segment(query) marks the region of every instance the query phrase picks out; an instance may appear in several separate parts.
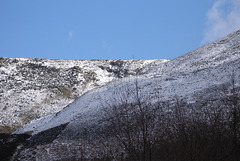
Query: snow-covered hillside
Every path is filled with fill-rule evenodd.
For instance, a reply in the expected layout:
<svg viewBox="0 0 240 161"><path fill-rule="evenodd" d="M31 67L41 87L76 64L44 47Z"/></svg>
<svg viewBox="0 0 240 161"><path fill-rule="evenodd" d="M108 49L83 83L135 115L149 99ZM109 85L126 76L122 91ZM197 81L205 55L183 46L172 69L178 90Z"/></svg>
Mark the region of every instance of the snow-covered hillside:
<svg viewBox="0 0 240 161"><path fill-rule="evenodd" d="M117 81L90 91L86 93L59 112L38 120L32 121L31 123L20 128L14 133L29 133L36 134L40 132L66 123L68 124L65 129L59 134L59 138L66 139L72 138L76 139L79 135L78 132L85 128L95 126L101 117L103 107L106 107L108 103L120 96L125 91L134 90L137 79L139 88L143 95L150 95L156 101L170 101L177 97L181 99L184 99L189 102L193 102L208 97L214 97L223 94L220 92L227 92L226 89L220 89L222 85L227 84L230 80L231 75L234 70L236 80L240 80L240 31L237 31L224 38L186 54L178 58L162 63L162 61L155 60L145 66L140 72L143 74L135 77L127 78ZM236 86L239 86L239 82L236 82Z"/></svg>
<svg viewBox="0 0 240 161"><path fill-rule="evenodd" d="M13 58L0 58L0 111L1 115L0 122L0 126L4 126L17 127L26 124L32 120L40 118L59 111L80 96L86 92L97 87L103 86L107 83L121 78L134 76L140 74L142 68L155 60L61 60L39 59ZM158 60L160 64L169 61L167 60Z"/></svg>

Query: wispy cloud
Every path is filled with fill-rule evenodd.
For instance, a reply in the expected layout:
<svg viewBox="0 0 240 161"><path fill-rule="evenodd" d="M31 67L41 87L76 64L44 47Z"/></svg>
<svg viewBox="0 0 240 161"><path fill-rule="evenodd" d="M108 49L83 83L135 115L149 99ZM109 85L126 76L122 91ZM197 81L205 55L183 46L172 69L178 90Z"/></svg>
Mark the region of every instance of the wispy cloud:
<svg viewBox="0 0 240 161"><path fill-rule="evenodd" d="M108 52L111 52L112 47L109 43L104 40L102 40L102 48Z"/></svg>
<svg viewBox="0 0 240 161"><path fill-rule="evenodd" d="M73 36L73 31L72 31L68 33L68 40L71 40Z"/></svg>
<svg viewBox="0 0 240 161"><path fill-rule="evenodd" d="M236 30L240 29L240 0L217 0L207 14L208 21L207 24L207 28L205 32L205 36L201 44L205 44L216 40Z"/></svg>

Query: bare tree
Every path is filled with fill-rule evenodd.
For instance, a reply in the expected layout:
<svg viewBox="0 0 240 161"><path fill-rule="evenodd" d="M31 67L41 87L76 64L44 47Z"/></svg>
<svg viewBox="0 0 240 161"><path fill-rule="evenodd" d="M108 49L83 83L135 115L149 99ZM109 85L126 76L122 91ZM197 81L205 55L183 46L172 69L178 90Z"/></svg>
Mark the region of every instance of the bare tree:
<svg viewBox="0 0 240 161"><path fill-rule="evenodd" d="M159 103L153 103L149 94L143 93L139 87L137 79L136 81L134 89L130 90L130 89L124 92L119 92L118 100L121 102L116 102L116 100L112 101L113 103L109 104L105 111L105 117L104 115L105 120L109 125L109 129L111 129L111 135L115 137L121 144L124 149L128 154L129 159L139 161L149 161L153 160L152 156L156 148L157 143L159 136L159 124L161 109Z"/></svg>
<svg viewBox="0 0 240 161"><path fill-rule="evenodd" d="M187 160L194 161L216 160L223 161L235 161L240 159L240 110L239 93L236 86L236 79L233 71L228 88L230 92L224 96L202 100L202 103L189 104L182 100L175 98L175 103L171 102L160 102L158 95L152 99L153 95L144 92L136 79L134 88L130 87L125 90L122 89L116 92L118 94L105 105L104 116L103 121L108 125L109 137L113 140L117 141L116 146L118 146L128 155L122 155L121 160L150 161L155 160L170 161L174 160L183 161Z"/></svg>

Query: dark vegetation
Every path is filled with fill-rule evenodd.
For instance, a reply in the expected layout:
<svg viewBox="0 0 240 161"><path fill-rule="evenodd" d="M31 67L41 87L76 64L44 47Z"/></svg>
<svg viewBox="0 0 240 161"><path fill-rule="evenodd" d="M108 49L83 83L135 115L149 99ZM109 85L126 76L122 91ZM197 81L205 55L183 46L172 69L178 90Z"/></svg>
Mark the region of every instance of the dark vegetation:
<svg viewBox="0 0 240 161"><path fill-rule="evenodd" d="M34 135L30 138L24 146L26 148L34 146L41 145L49 143L51 143L66 126L68 124L63 124L58 126L44 131Z"/></svg>
<svg viewBox="0 0 240 161"><path fill-rule="evenodd" d="M135 71L135 73L131 73L127 68L124 68L125 63L123 62L125 61L119 60L115 60L117 61L112 61L110 62L110 66L105 66L107 67L101 66L98 67L101 68L103 70L105 70L110 73L113 73L116 78L121 78L126 77L130 75L136 75L138 71Z"/></svg>
<svg viewBox="0 0 240 161"><path fill-rule="evenodd" d="M10 134L0 133L0 161L6 161L10 160L15 151L16 151L17 147L25 142L28 137L29 139L29 135L25 134Z"/></svg>
<svg viewBox="0 0 240 161"><path fill-rule="evenodd" d="M28 148L35 148L39 145L43 145L45 144L52 143L63 129L65 128L67 124L63 124L58 126L44 131L39 133L32 136L27 140L26 140L22 146L16 153L14 157L14 160L29 160L24 157L26 156L20 156L21 151ZM33 157L32 155L31 160L35 160L34 155ZM33 154L36 154L35 150L34 152L33 150Z"/></svg>
<svg viewBox="0 0 240 161"><path fill-rule="evenodd" d="M120 94L118 99L111 101L115 103L109 104L105 111L105 115L102 122L108 126L102 142L106 152L103 161L107 158L111 160L151 161L240 161L240 95L235 85L234 73L230 82L230 86L228 92L223 97L216 99L201 100L197 103L193 104L189 104L181 100L176 97L174 103L167 102L151 101L150 95L143 97L137 83L134 91L127 91L126 94ZM113 149L118 149L118 152L114 152ZM131 94L133 101L129 100ZM108 143L110 139L112 143Z"/></svg>
<svg viewBox="0 0 240 161"><path fill-rule="evenodd" d="M66 126L68 124L64 124L59 126L58 126L45 131L39 133L30 137L30 135L26 134L14 134L0 133L0 161L17 160L28 160L24 158L26 157L24 156L19 156L19 153L23 150L27 148L33 148L33 150L36 146L51 143ZM31 157L32 160L34 160L37 158ZM19 147L18 149L17 151L17 147ZM15 156L14 157L14 158L11 157Z"/></svg>

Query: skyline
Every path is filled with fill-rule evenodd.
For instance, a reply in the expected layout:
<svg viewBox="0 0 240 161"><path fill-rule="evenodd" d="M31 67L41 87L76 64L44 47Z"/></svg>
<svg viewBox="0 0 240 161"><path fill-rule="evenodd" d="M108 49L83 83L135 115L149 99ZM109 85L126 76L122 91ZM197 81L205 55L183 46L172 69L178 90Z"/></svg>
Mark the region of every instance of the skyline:
<svg viewBox="0 0 240 161"><path fill-rule="evenodd" d="M105 0L101 1L79 1L75 0L69 1L59 1L55 0L49 1L34 1L29 0L19 1L14 1L0 0L0 57L37 58L60 59L170 59L175 58L227 35L232 32L240 29L240 0L206 0L194 2L189 0L162 2L155 0L146 1L142 0L118 1Z"/></svg>

